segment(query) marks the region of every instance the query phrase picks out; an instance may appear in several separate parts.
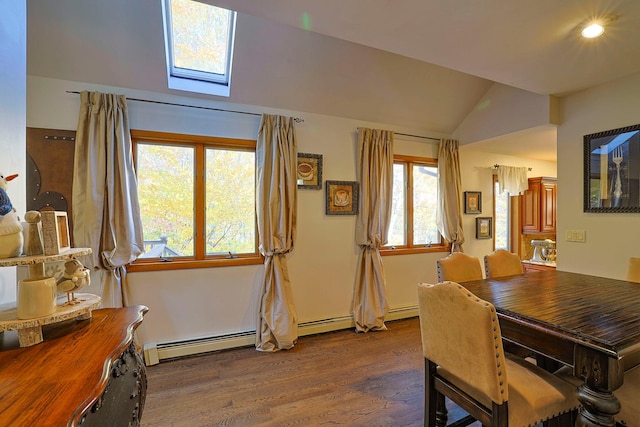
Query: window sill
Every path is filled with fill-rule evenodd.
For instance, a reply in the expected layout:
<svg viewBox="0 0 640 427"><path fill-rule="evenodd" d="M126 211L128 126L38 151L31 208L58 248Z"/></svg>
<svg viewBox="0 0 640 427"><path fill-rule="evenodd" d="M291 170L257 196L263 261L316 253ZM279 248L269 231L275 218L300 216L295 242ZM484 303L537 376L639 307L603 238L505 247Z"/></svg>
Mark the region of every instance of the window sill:
<svg viewBox="0 0 640 427"><path fill-rule="evenodd" d="M170 261L160 261L156 259L152 260L139 260L131 264L127 268L127 272L158 271L203 268L213 268L252 265L259 265L264 263L264 258L260 256L252 256L250 257L224 258L199 260L189 259L173 259Z"/></svg>
<svg viewBox="0 0 640 427"><path fill-rule="evenodd" d="M230 85L212 82L201 81L175 76L169 76L168 81L168 85L169 89L173 89L198 93L207 94L225 97L230 97Z"/></svg>

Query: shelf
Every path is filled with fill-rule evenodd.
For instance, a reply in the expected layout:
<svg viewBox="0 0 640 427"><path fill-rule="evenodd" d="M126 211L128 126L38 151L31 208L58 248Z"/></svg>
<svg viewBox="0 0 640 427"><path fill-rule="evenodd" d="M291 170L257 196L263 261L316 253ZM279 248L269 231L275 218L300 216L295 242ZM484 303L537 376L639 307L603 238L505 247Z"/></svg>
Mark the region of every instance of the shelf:
<svg viewBox="0 0 640 427"><path fill-rule="evenodd" d="M67 296L62 296L58 297L56 302L57 306L55 312L49 315L36 318L22 320L17 318L17 308L14 306L0 306L0 332L15 330L18 332L18 336L20 347L28 347L39 343L43 341L42 326L71 319L84 320L91 318L93 309L97 309L101 302L101 298L97 295L85 293L75 294L77 303L73 304L67 304Z"/></svg>
<svg viewBox="0 0 640 427"><path fill-rule="evenodd" d="M76 298L72 304L67 303L67 296L61 296L56 299L56 311L46 316L27 319L19 319L17 305L6 305L0 306L0 333L11 330L17 330L20 347L27 347L43 342L42 326L75 318L81 320L91 318L91 312L99 306L102 298L93 294L75 294ZM29 268L29 278L44 278L44 264L59 261L69 260L93 253L90 248L73 248L56 255L46 255L24 256L0 259L0 267L19 266L25 266Z"/></svg>
<svg viewBox="0 0 640 427"><path fill-rule="evenodd" d="M17 266L26 266L65 260L74 259L82 256L91 254L92 252L91 248L73 248L56 255L46 255L24 256L0 259L0 267Z"/></svg>

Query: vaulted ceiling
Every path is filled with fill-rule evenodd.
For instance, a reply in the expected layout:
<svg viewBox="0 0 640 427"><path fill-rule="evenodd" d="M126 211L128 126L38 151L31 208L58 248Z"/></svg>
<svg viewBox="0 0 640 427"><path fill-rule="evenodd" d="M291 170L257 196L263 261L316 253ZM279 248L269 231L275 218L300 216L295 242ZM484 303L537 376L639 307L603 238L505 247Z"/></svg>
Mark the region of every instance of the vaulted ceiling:
<svg viewBox="0 0 640 427"><path fill-rule="evenodd" d="M520 1L490 0L477 1L459 0L405 0L392 2L388 0L274 0L257 2L252 0L203 0L277 22L413 58L424 62L543 95L565 96L640 71L640 0L536 0ZM550 127L540 127L482 142L483 148L507 154L551 160L555 159L556 132ZM592 40L582 38L579 33L583 25L594 18L603 18L609 24L603 37Z"/></svg>
<svg viewBox="0 0 640 427"><path fill-rule="evenodd" d="M199 0L239 11L231 98L179 93L166 89L161 1L100 0L28 0L28 74L74 81L103 84L190 97L331 115L451 134L474 108L494 82L542 95L563 96L640 71L640 0L486 0L480 1L458 0ZM555 159L555 129L548 127L528 129L480 142L484 149L532 158ZM577 32L581 25L595 16L606 16L611 22L603 37L593 40L582 39Z"/></svg>
<svg viewBox="0 0 640 427"><path fill-rule="evenodd" d="M640 71L640 0L530 0L518 1L496 0L471 1L467 0L321 0L206 0L204 1L277 22L405 56L539 94L562 96ZM579 31L585 23L597 17L604 17L611 22L602 38L589 40L580 36Z"/></svg>

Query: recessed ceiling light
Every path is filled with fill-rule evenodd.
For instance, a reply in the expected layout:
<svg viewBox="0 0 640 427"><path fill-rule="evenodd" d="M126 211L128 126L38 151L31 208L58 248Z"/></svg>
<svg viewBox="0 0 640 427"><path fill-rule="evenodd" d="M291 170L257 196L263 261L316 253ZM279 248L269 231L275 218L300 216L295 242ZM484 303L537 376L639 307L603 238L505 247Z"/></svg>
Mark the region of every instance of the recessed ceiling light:
<svg viewBox="0 0 640 427"><path fill-rule="evenodd" d="M582 32L581 33L583 37L588 38L594 38L598 37L604 33L604 29L602 25L596 22L595 22L583 28Z"/></svg>

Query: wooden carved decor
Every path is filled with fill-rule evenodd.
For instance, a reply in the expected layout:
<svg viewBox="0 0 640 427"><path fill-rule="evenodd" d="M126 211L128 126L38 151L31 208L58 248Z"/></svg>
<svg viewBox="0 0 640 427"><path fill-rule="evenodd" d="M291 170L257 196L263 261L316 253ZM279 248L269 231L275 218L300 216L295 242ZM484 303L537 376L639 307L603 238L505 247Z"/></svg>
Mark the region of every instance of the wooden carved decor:
<svg viewBox="0 0 640 427"><path fill-rule="evenodd" d="M26 142L27 150L27 175L26 179L27 199L27 210L41 210L45 208L51 208L56 211L67 212L69 223L69 229L72 230L72 208L71 204L73 176L75 143L75 131L37 128L27 128ZM72 241L69 246L74 246Z"/></svg>

